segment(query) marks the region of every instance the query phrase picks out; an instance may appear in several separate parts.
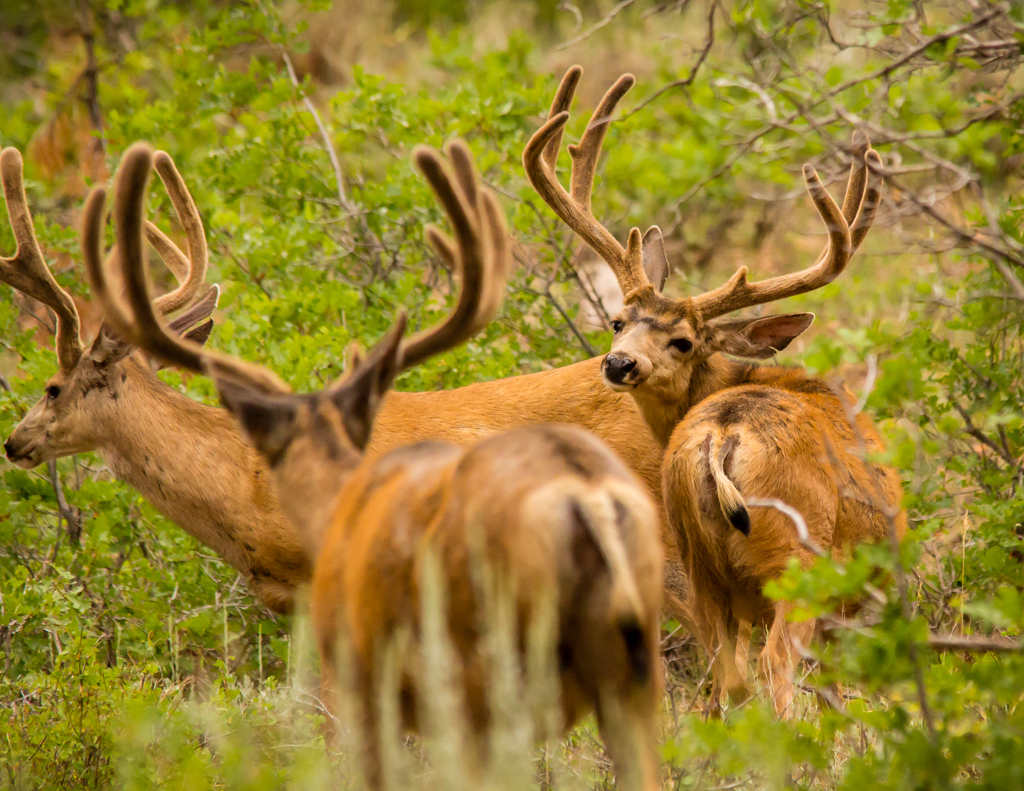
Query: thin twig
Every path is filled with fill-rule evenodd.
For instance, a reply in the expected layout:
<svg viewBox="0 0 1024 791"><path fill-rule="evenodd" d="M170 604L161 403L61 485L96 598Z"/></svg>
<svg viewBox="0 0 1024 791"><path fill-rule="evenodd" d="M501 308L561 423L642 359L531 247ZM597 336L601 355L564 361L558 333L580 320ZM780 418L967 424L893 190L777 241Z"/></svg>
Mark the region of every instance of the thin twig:
<svg viewBox="0 0 1024 791"><path fill-rule="evenodd" d="M623 120L640 111L665 93L671 90L688 87L694 82L699 70L706 60L715 41L714 22L714 15L717 6L717 2L711 2L708 16L708 31L704 46L700 52L698 58L687 77L670 83L659 89L630 112L622 116L619 120Z"/></svg>
<svg viewBox="0 0 1024 791"><path fill-rule="evenodd" d="M81 524L80 515L77 510L71 507L66 500L55 460L51 460L47 463L49 479L54 490L58 506L59 515L64 519L69 540L73 545L78 546L80 542Z"/></svg>
<svg viewBox="0 0 1024 791"><path fill-rule="evenodd" d="M326 148L335 176L336 187L341 207L350 215L356 215L356 209L348 200L339 159L329 133L317 109L308 95L303 94L303 102L313 118ZM295 88L302 90L289 54L282 48L281 55L287 70L290 80Z"/></svg>
<svg viewBox="0 0 1024 791"><path fill-rule="evenodd" d="M86 96L85 101L88 107L90 120L96 133L93 156L102 164L106 148L101 112L99 103L98 82L98 66L95 53L95 27L91 9L83 2L81 17L80 33L85 46L87 63L83 75L86 82Z"/></svg>
<svg viewBox="0 0 1024 791"><path fill-rule="evenodd" d="M748 506L773 508L791 519L796 527L799 543L809 551L820 557L826 556L824 550L811 539L805 519L795 508L776 498L746 498L745 502Z"/></svg>
<svg viewBox="0 0 1024 791"><path fill-rule="evenodd" d="M975 653L1015 653L1021 650L1020 643L1006 637L971 637L967 636L930 634L928 638L928 646L936 650L965 651Z"/></svg>
<svg viewBox="0 0 1024 791"><path fill-rule="evenodd" d="M575 325L571 318L552 294L550 288L550 283L545 288L545 295L549 301L555 308L577 338L584 349L591 357L597 357L600 353L586 338Z"/></svg>
<svg viewBox="0 0 1024 791"><path fill-rule="evenodd" d="M370 229L363 213L348 199L339 158L329 132L311 98L303 93L303 103L313 118L324 144L334 173L336 189L341 207L349 217L356 218L362 232L369 243L371 256L377 260L383 251L383 244ZM296 89L301 91L301 86L288 52L282 48L280 52L291 82Z"/></svg>
<svg viewBox="0 0 1024 791"><path fill-rule="evenodd" d="M868 369L861 395L853 409L854 415L860 414L866 406L867 402L874 387L877 375L877 354L871 353L867 357Z"/></svg>
<svg viewBox="0 0 1024 791"><path fill-rule="evenodd" d="M634 3L637 0L621 0L604 18L582 33L571 39L558 45L555 49L562 50L574 45L586 39L602 28L606 26L617 16L623 11Z"/></svg>
<svg viewBox="0 0 1024 791"><path fill-rule="evenodd" d="M1017 468L1018 462L1012 455L1007 453L996 443L975 426L970 416L966 411L956 400L951 397L950 401L961 416L965 424L965 429L967 433L988 447L1013 468Z"/></svg>

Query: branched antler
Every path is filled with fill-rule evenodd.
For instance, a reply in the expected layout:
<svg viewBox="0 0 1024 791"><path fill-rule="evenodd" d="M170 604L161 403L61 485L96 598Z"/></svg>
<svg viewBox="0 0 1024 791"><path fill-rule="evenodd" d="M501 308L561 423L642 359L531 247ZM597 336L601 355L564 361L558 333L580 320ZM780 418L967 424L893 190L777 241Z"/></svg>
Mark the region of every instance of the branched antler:
<svg viewBox="0 0 1024 791"><path fill-rule="evenodd" d="M555 169L563 132L582 69L574 65L563 78L550 109L547 121L533 136L524 150L523 159L528 177L540 196L571 229L610 265L627 300L632 292L651 284L644 269L644 242L638 228L631 229L625 249L592 215L591 196L597 162L611 113L634 82L632 75L625 74L606 92L578 146L568 147L573 160L570 192L566 192L557 178ZM747 267L741 268L722 286L692 299L692 308L706 320L743 308L813 291L831 282L842 273L855 250L860 246L874 219L880 201L881 159L863 135L854 135L859 155L852 166L842 209L836 204L810 165L804 167L805 184L828 231L829 241L814 265L805 270L754 283L747 282Z"/></svg>
<svg viewBox="0 0 1024 791"><path fill-rule="evenodd" d="M619 102L636 82L631 74L625 74L609 89L594 112L579 144L569 146L572 163L569 193L559 182L555 170L563 133L576 88L583 72L581 66L572 66L563 78L550 109L547 122L533 135L524 150L523 161L529 180L541 197L565 223L609 264L625 294L648 283L642 264L642 238L638 228L631 229L625 249L592 214L591 201L593 182L603 142L611 116Z"/></svg>
<svg viewBox="0 0 1024 791"><path fill-rule="evenodd" d="M80 338L80 322L78 312L70 295L57 283L45 261L42 250L36 238L23 182L23 162L20 152L13 148L6 148L0 154L0 177L17 248L12 258L0 258L0 281L7 283L18 291L50 308L57 317L55 345L60 369L66 374L76 366L83 350Z"/></svg>
<svg viewBox="0 0 1024 791"><path fill-rule="evenodd" d="M460 140L448 146L454 176L436 150L418 147L413 156L447 211L455 230L455 242L431 225L426 234L438 253L462 274L462 290L453 312L441 323L410 338L399 348L398 341L405 329L404 313L385 339L354 367L353 376L389 349L401 370L460 344L490 320L500 303L511 258L503 216L493 194L479 187L469 150ZM118 251L129 309L111 292L108 268L113 262L102 260L101 243L106 189L95 187L86 201L82 246L94 294L103 307L108 322L120 334L160 360L200 372L213 372L221 385L232 382L269 393L290 391L287 385L269 370L207 349L169 333L159 320L155 302L151 302L142 239L144 197L148 175L156 158L148 144L136 143L125 153L117 175L115 216Z"/></svg>

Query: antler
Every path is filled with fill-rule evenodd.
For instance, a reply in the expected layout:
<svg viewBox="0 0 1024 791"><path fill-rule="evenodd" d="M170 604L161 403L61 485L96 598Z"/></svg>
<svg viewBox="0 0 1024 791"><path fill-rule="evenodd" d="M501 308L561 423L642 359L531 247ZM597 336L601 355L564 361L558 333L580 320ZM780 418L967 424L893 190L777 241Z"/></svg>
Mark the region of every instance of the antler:
<svg viewBox="0 0 1024 791"><path fill-rule="evenodd" d="M460 345L475 334L492 319L501 301L511 258L507 231L503 215L492 192L479 188L471 153L464 142L455 140L446 147L454 172L454 178L449 173L442 158L431 148L419 145L413 153L414 160L427 179L451 220L456 236L455 244L436 226L428 225L424 232L439 255L461 274L462 286L456 306L443 322L408 339L402 344L401 357L403 370L413 367L429 357Z"/></svg>
<svg viewBox="0 0 1024 791"><path fill-rule="evenodd" d="M10 258L0 257L0 281L7 283L20 292L52 309L57 317L55 345L61 371L68 373L76 366L83 350L79 335L80 327L79 315L71 297L56 281L47 265L35 235L23 182L23 161L20 153L14 148L5 148L0 155L0 176L9 216L17 246L15 254Z"/></svg>
<svg viewBox="0 0 1024 791"><path fill-rule="evenodd" d="M828 232L828 242L814 265L807 269L754 283L747 282L747 267L743 266L722 286L692 299L692 308L705 320L747 307L770 302L816 290L831 282L843 272L853 253L859 247L873 222L879 204L881 183L881 159L866 137L855 135L854 141L858 146L858 156L852 165L842 209L838 206L822 184L813 167L805 165L803 169L806 186Z"/></svg>
<svg viewBox="0 0 1024 791"><path fill-rule="evenodd" d="M117 242L131 316L109 288L109 276L101 254L102 219L107 190L94 187L86 202L82 246L93 292L103 307L108 322L118 333L162 361L199 372L215 370L219 379L229 378L266 392L289 392L288 386L267 369L209 350L167 332L159 321L150 298L142 240L142 216L146 181L155 156L148 145L136 142L125 153L118 172L115 211ZM464 143L456 141L447 147L454 166L454 177L449 174L438 152L423 146L413 156L449 214L456 233L456 243L431 225L426 234L440 255L462 273L462 292L452 313L444 322L409 339L401 349L405 368L461 343L491 319L497 308L510 262L509 246L502 213L491 193L478 187L470 153ZM374 361L389 348L393 354L406 323L402 314L386 338L366 358Z"/></svg>
<svg viewBox="0 0 1024 791"><path fill-rule="evenodd" d="M203 224L195 203L172 159L166 152L157 151L154 156L155 169L163 182L186 234L189 252L188 258L155 224L147 220L144 225L147 238L179 282L177 289L154 299L154 308L161 314L171 313L186 305L195 297L206 278L208 266L208 250Z"/></svg>
<svg viewBox="0 0 1024 791"><path fill-rule="evenodd" d="M642 265L642 238L638 228L631 229L625 249L593 215L591 209L591 194L598 160L611 116L622 97L633 87L635 80L631 74L623 74L607 92L594 112L579 144L569 146L572 163L569 193L560 183L555 172L562 137L575 91L583 72L581 66L573 66L565 74L552 103L547 121L531 138L523 152L523 163L531 184L556 215L609 264L617 278L624 295L649 283Z"/></svg>
<svg viewBox="0 0 1024 791"><path fill-rule="evenodd" d="M92 291L104 310L105 320L121 337L162 361L204 373L204 358L215 358L223 365L246 375L250 381L269 390L287 391L287 386L270 371L211 351L204 351L201 346L170 334L157 319L157 301L150 298L144 247L142 241L144 200L147 180L155 159L160 159L146 143L135 143L124 154L116 176L115 224L118 255L102 260L102 229L107 189L98 186L92 189L85 203L82 236L82 249ZM110 289L107 267L116 259L120 260L126 293L131 310L131 317ZM193 307L197 310L211 299L208 295ZM174 294L190 286L187 280ZM198 245L190 243L190 252L195 253Z"/></svg>

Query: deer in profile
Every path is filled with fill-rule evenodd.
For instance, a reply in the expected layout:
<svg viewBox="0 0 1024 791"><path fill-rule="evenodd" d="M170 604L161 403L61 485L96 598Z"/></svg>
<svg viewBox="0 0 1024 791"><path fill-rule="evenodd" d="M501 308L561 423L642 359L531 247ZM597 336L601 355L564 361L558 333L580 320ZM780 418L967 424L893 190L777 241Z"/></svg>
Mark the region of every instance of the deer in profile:
<svg viewBox="0 0 1024 791"><path fill-rule="evenodd" d="M867 415L852 415L853 396L843 387L834 388L798 369L738 361L770 359L812 324L813 314L801 313L753 318L728 317L735 311L819 289L839 276L864 238L876 214L880 193L880 158L865 140L857 148L842 208L835 203L810 166L803 168L807 189L828 231L828 243L816 263L802 271L751 283L743 266L725 285L695 297L674 300L660 293L669 269L659 228L631 230L624 248L591 213L591 190L603 139L615 107L634 82L632 75L623 75L603 98L579 144L568 148L572 157L571 187L567 193L554 172L572 97L583 70L576 66L564 76L545 125L530 140L522 156L531 183L554 212L611 266L624 294L624 308L612 321L613 343L601 366L608 388L631 394L664 450L662 495L688 574L690 620L707 651L714 656L714 701L724 692L736 701L747 696L746 657L752 624L764 624L769 631L758 666L770 685L777 713L788 713L793 695L792 673L798 646L810 643L814 622L788 623L789 603L769 601L762 592L765 583L781 574L793 556L806 566L814 559L783 512L748 507L747 499L777 499L797 509L805 518L811 539L820 547L838 553L856 544L881 540L892 526L901 537L905 529L898 472L870 460L885 448Z"/></svg>
<svg viewBox="0 0 1024 791"><path fill-rule="evenodd" d="M200 405L161 383L132 349L104 327L90 352L83 354L78 336L79 317L70 296L54 282L35 237L22 182L22 162L19 152L9 148L2 154L3 185L19 251L0 270L0 280L53 309L58 318L58 372L47 384L45 394L4 443L8 458L22 468L76 453L98 450L116 475L135 487L162 513L241 571L264 604L278 612L290 612L297 586L308 581L312 566L269 490L266 464L240 436L233 420L220 409ZM611 391L601 382L601 358L592 358L566 367L470 385L453 390L417 393L389 392L380 407L367 450L372 456L428 438L466 443L515 427L555 421L579 425L595 433L639 475L661 508L660 449L628 395ZM188 289L199 288L206 274L207 245L201 217L170 156L158 151L155 168L166 186L188 238L188 258L150 222L146 224L147 238L179 278L191 273ZM662 533L666 551L666 611L681 619L687 618L681 604L685 585L674 537L664 525ZM211 292L171 325L178 332L201 322L214 307L215 294ZM159 298L162 313L184 306L180 288L171 302L169 294ZM192 332L209 334L212 324L207 321Z"/></svg>
<svg viewBox="0 0 1024 791"><path fill-rule="evenodd" d="M96 188L86 202L83 247L93 289L113 327L158 359L212 376L223 402L270 467L277 497L316 558L311 603L327 688L335 680L339 629L349 637L367 726L368 776L373 785L381 780L377 711L381 682L381 653L404 627L419 635L421 572L428 552L438 559L449 600L444 613L460 665L455 674L465 692L466 715L476 734L486 733L491 715L480 649L481 602L470 561L479 546L489 566L512 583L517 634L523 639L546 597L553 597L557 618L556 634L562 710L567 727L588 710L594 710L623 787L653 791L659 786L654 730L660 689L659 625L662 588L659 514L644 486L606 446L579 426L556 425L519 428L468 445L426 441L372 457L366 453L376 414L391 383L401 371L463 343L489 321L499 306L511 255L503 214L491 193L479 185L468 147L457 140L448 146L451 169L433 149L418 147L413 157L443 205L455 231L455 242L433 226L425 231L436 252L461 274L462 289L452 313L441 323L404 340L404 313L385 337L337 382L317 393L295 394L269 370L207 350L165 330L152 309L143 256L142 233L143 195L152 157L148 147L137 143L125 154L118 178L115 217L128 309L111 293L99 248L105 191ZM404 724L413 729L418 721L414 651L404 651L399 696Z"/></svg>
<svg viewBox="0 0 1024 791"><path fill-rule="evenodd" d="M308 580L312 569L292 527L277 506L262 458L245 442L232 419L222 409L202 405L168 387L156 377L153 364L105 323L88 349L81 344L79 315L71 296L54 280L35 235L23 183L23 164L20 152L10 147L0 154L0 176L17 247L13 257L0 260L0 280L51 309L56 317L55 343L59 370L46 384L44 395L24 417L4 444L8 459L25 469L70 454L99 451L114 475L135 487L161 512L238 569L267 606L279 612L289 611L295 587ZM146 236L179 282L177 289L154 299L154 309L163 316L184 309L168 328L200 343L207 339L214 323L208 318L217 304L218 287L204 288L208 263L207 243L198 210L170 156L157 151L156 167L187 236L188 257L152 223L145 224Z"/></svg>

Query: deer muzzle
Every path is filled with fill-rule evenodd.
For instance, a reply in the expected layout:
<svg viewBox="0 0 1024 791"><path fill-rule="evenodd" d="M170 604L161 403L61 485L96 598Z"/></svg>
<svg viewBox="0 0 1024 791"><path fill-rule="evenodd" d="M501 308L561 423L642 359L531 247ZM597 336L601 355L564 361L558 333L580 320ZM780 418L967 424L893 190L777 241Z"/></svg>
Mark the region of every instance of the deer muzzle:
<svg viewBox="0 0 1024 791"><path fill-rule="evenodd" d="M633 357L619 353L609 353L605 358L602 365L602 373L607 383L614 389L635 386L637 377L637 362Z"/></svg>

